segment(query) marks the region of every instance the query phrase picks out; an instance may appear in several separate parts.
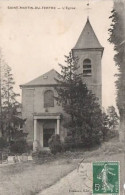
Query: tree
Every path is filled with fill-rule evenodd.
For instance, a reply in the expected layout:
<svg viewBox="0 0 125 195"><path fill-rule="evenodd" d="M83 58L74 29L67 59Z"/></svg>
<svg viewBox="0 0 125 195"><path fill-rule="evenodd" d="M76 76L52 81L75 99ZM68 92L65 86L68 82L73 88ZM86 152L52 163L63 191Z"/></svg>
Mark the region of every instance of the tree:
<svg viewBox="0 0 125 195"><path fill-rule="evenodd" d="M120 117L121 135L121 136L124 141L124 135L123 137L124 132L125 122L125 26L124 22L125 14L125 2L123 1L115 1L114 4L114 9L112 10L110 18L112 21L111 25L109 30L110 38L108 39L110 43L114 44L114 49L116 52L115 56L114 57L115 63L118 68L119 73L116 75L117 77L116 85L117 89L117 105L119 110L120 116Z"/></svg>
<svg viewBox="0 0 125 195"><path fill-rule="evenodd" d="M11 69L6 63L1 60L2 63L0 65L1 74L0 75L0 97L1 111L0 115L1 123L0 128L1 126L1 131L2 137L4 137L10 142L12 138L13 131L15 130L15 124L14 126L15 119L14 115L15 116L18 114L17 109L19 107L19 103L17 102L16 97L20 95L14 92L14 84L15 84L12 73L11 74Z"/></svg>
<svg viewBox="0 0 125 195"><path fill-rule="evenodd" d="M109 128L111 129L115 129L115 128L119 123L119 117L116 111L114 106L109 106L107 110L108 115L109 119Z"/></svg>
<svg viewBox="0 0 125 195"><path fill-rule="evenodd" d="M71 52L69 56L65 56L66 60L65 59L66 65L67 66L61 65L60 64L61 70L61 74L59 75L59 79L57 79L58 85L58 87L56 87L56 92L57 90L58 97L56 97L58 104L62 104L62 106L64 110L68 117L69 117L67 121L64 125L69 131L70 136L76 141L73 141L77 144L81 143L81 144L90 146L99 143L102 137L103 121L102 112L98 103L98 99L95 96L90 90L88 90L86 85L82 80L82 75L78 73L78 69L77 65L78 59L73 57Z"/></svg>
<svg viewBox="0 0 125 195"><path fill-rule="evenodd" d="M103 140L105 141L110 139L111 138L113 137L109 136L110 130L110 121L108 113L107 115L106 112L103 111L102 114L102 121L103 125L102 126Z"/></svg>

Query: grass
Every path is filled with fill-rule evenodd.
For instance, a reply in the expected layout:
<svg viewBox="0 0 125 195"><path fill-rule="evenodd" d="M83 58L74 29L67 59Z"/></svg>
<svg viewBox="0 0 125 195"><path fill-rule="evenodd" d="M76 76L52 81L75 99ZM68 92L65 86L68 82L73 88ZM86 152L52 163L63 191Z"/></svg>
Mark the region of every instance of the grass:
<svg viewBox="0 0 125 195"><path fill-rule="evenodd" d="M0 194L3 195L33 195L50 186L56 182L61 178L66 175L70 172L75 168L75 163L72 163L66 159L67 160L61 159L63 160L57 160L50 163L39 165L38 165L31 163L23 163L7 166L3 168L2 166L0 169Z"/></svg>
<svg viewBox="0 0 125 195"><path fill-rule="evenodd" d="M96 149L92 149L89 151L85 151L81 150L72 152L67 152L63 154L56 155L54 160L48 162L41 165L31 162L25 163L21 163L4 167L0 167L0 195L34 195L46 188L52 185L58 181L78 166L78 162L80 162L84 157L84 162L91 162L97 160L102 161L111 160L115 161L120 159L122 160L121 165L123 171L123 146L119 143L109 142L111 143L106 143L100 148Z"/></svg>

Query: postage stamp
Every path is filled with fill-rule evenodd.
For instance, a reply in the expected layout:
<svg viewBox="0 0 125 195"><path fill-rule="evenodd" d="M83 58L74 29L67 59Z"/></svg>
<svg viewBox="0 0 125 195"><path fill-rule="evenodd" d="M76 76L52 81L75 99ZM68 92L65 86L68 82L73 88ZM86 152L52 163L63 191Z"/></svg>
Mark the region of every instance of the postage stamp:
<svg viewBox="0 0 125 195"><path fill-rule="evenodd" d="M93 194L105 194L118 195L120 194L119 183L120 185L119 173L120 165L119 167L119 162L94 162L93 165Z"/></svg>

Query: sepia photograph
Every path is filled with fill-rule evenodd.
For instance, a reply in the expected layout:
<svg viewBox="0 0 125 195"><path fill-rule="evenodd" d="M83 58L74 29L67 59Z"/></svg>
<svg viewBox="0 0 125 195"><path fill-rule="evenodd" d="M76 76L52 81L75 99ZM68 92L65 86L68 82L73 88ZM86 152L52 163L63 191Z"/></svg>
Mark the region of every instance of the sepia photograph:
<svg viewBox="0 0 125 195"><path fill-rule="evenodd" d="M0 0L0 195L103 195L125 195L125 0Z"/></svg>

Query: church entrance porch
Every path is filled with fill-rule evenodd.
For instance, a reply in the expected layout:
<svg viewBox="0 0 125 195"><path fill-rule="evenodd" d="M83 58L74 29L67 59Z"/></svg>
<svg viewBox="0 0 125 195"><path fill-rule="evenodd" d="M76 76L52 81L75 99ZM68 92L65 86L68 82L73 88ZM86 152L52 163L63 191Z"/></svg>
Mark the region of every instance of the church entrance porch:
<svg viewBox="0 0 125 195"><path fill-rule="evenodd" d="M48 142L50 138L53 134L60 134L60 114L45 114L47 113L44 114L34 115L34 136L33 149L34 151L39 150L44 148L48 149L49 145L48 147Z"/></svg>

